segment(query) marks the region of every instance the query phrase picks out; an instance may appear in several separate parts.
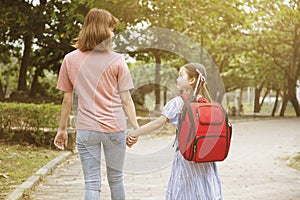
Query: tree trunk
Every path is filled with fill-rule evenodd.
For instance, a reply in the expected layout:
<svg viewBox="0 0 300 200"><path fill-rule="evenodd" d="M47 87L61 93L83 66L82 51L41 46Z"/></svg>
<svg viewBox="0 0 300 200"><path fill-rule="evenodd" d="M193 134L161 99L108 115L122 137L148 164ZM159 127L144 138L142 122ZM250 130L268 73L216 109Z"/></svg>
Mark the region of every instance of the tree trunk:
<svg viewBox="0 0 300 200"><path fill-rule="evenodd" d="M288 100L286 93L287 92L284 92L282 106L281 105L280 115L278 115L283 117L287 106Z"/></svg>
<svg viewBox="0 0 300 200"><path fill-rule="evenodd" d="M4 90L3 92L3 87L0 79L0 101L4 101L5 97Z"/></svg>
<svg viewBox="0 0 300 200"><path fill-rule="evenodd" d="M299 33L300 27L298 23L294 28L293 49L293 53L291 58L290 67L288 71L289 72L288 81L288 91L287 95L289 100L292 104L293 106L297 117L300 117L300 109L299 104L296 93L297 81L299 77L300 67L300 63L299 59L300 51L299 53L300 45L299 41L300 39L300 35ZM299 11L299 6L300 4L298 1L298 9Z"/></svg>
<svg viewBox="0 0 300 200"><path fill-rule="evenodd" d="M243 88L241 88L240 91L240 93L238 101L237 111L237 115L240 116L241 115L242 105L242 100L243 92Z"/></svg>
<svg viewBox="0 0 300 200"><path fill-rule="evenodd" d="M18 90L26 91L27 89L26 83L27 79L27 70L29 65L30 59L31 48L32 42L32 37L30 36L24 36L24 48L23 55L22 59L21 64L19 75L17 91Z"/></svg>
<svg viewBox="0 0 300 200"><path fill-rule="evenodd" d="M298 98L293 98L289 100L291 101L289 102L291 102L293 106L297 117L300 117L300 112L299 103L297 99Z"/></svg>
<svg viewBox="0 0 300 200"><path fill-rule="evenodd" d="M160 108L160 81L161 79L160 74L161 58L159 52L156 51L152 52L154 53L156 63L155 76L155 84L156 82L155 87L155 110L159 110Z"/></svg>
<svg viewBox="0 0 300 200"><path fill-rule="evenodd" d="M267 89L262 99L262 100L259 105L259 113L261 110L265 99L269 93L269 91L271 90Z"/></svg>
<svg viewBox="0 0 300 200"><path fill-rule="evenodd" d="M278 90L280 89L276 90L276 97L274 105L271 116L275 116L276 110L277 109L279 96L280 90Z"/></svg>
<svg viewBox="0 0 300 200"><path fill-rule="evenodd" d="M260 95L264 85L264 81L259 87L255 87L255 91L254 106L254 113L259 113L260 111L260 104L259 99L260 101Z"/></svg>
<svg viewBox="0 0 300 200"><path fill-rule="evenodd" d="M164 87L164 105L166 105L167 101L167 87Z"/></svg>
<svg viewBox="0 0 300 200"><path fill-rule="evenodd" d="M42 74L43 68L44 67L40 67L36 69L35 72L31 86L31 87L29 95L31 97L36 97L37 92L39 87L38 77Z"/></svg>
<svg viewBox="0 0 300 200"><path fill-rule="evenodd" d="M217 102L222 103L225 93L226 93L224 84L218 68L215 64L216 63L206 60L208 61L203 60L203 64L204 62L206 66L207 78L207 84L210 95L212 99L212 100ZM234 89L239 89L239 87L238 87ZM202 51L202 48L201 49Z"/></svg>
<svg viewBox="0 0 300 200"><path fill-rule="evenodd" d="M288 91L287 96L289 101L291 102L293 106L297 117L300 117L300 110L299 103L297 99L296 93L296 89L297 83L296 85L296 80L294 80L290 78L288 80Z"/></svg>
<svg viewBox="0 0 300 200"><path fill-rule="evenodd" d="M255 88L255 92L254 103L254 113L259 113L259 102L260 94L261 90L260 92L259 88Z"/></svg>

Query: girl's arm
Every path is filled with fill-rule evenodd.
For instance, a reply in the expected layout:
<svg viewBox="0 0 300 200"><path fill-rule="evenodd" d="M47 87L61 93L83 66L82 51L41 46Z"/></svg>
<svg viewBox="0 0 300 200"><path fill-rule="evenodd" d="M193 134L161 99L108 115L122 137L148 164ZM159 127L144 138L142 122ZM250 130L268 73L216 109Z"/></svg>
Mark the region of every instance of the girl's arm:
<svg viewBox="0 0 300 200"><path fill-rule="evenodd" d="M146 124L135 130L130 133L130 136L137 137L141 135L148 134L158 129L163 127L164 125L168 120L165 116L164 117L163 115L158 118Z"/></svg>

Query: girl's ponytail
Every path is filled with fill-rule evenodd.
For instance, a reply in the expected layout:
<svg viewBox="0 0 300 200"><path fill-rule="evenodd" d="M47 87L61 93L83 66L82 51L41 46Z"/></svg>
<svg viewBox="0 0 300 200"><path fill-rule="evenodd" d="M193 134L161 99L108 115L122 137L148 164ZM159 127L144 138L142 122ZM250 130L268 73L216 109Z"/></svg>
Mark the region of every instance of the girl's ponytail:
<svg viewBox="0 0 300 200"><path fill-rule="evenodd" d="M200 83L200 92L204 98L205 98L210 102L212 102L212 100L208 90L207 84L205 83Z"/></svg>
<svg viewBox="0 0 300 200"><path fill-rule="evenodd" d="M190 97L190 98L194 99L195 98L200 94L210 102L212 101L211 96L210 96L206 81L206 71L205 67L201 64L197 63L190 63L183 66L187 69L187 72L190 78L194 78L197 80L195 84L193 86L194 90Z"/></svg>

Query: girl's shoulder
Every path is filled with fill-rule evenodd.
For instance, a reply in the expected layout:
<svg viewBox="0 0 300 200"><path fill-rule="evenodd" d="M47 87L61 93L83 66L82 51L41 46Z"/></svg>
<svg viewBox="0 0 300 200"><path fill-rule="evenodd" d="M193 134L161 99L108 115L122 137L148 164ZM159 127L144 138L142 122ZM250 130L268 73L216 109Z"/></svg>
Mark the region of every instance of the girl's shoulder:
<svg viewBox="0 0 300 200"><path fill-rule="evenodd" d="M180 108L181 107L184 105L184 98L183 100L182 96L177 96L173 98L175 100L173 101L177 101L176 102Z"/></svg>
<svg viewBox="0 0 300 200"><path fill-rule="evenodd" d="M181 110L184 104L184 101L182 97L181 96L177 96L173 98L166 104L166 107L175 107L179 109L180 110Z"/></svg>
<svg viewBox="0 0 300 200"><path fill-rule="evenodd" d="M175 96L177 97L172 98L164 107L162 111L162 115L169 119L169 123L172 124L177 124L178 118L179 117L182 110L183 104L184 106L184 102L183 99L179 96Z"/></svg>

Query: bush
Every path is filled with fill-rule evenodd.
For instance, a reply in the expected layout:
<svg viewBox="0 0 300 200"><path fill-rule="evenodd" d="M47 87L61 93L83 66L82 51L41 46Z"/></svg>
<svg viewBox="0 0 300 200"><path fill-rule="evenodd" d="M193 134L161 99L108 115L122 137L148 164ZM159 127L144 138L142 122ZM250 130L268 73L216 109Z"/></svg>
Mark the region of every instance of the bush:
<svg viewBox="0 0 300 200"><path fill-rule="evenodd" d="M52 145L54 137L58 123L60 112L60 105L56 105L51 103L44 104L12 103L0 103L0 139L5 141L24 142L33 143L40 146Z"/></svg>

